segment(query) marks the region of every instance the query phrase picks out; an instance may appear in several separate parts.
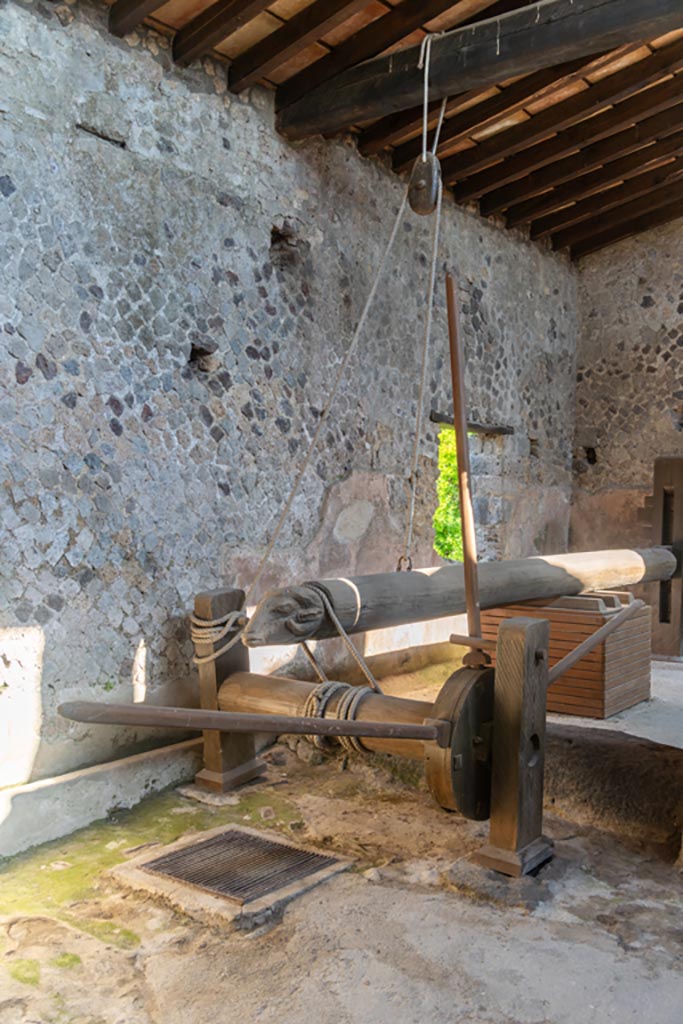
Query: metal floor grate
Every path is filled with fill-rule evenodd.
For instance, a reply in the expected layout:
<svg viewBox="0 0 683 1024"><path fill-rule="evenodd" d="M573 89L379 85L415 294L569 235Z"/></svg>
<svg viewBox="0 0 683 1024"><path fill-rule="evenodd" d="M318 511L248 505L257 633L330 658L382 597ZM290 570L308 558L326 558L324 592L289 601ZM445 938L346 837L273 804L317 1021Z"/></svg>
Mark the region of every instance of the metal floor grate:
<svg viewBox="0 0 683 1024"><path fill-rule="evenodd" d="M168 876L228 897L242 904L255 900L338 863L335 858L315 853L245 831L233 829L174 851L145 864L144 870Z"/></svg>

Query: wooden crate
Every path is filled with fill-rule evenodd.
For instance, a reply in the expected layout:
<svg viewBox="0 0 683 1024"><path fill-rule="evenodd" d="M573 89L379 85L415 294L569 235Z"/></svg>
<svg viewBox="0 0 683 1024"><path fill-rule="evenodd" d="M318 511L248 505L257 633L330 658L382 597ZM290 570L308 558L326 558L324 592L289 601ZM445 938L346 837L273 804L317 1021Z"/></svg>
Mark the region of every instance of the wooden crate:
<svg viewBox="0 0 683 1024"><path fill-rule="evenodd" d="M549 688L547 706L548 711L602 719L608 718L651 697L651 608L644 607L630 618L601 644ZM484 639L495 640L500 622L520 616L545 618L550 621L549 665L553 666L633 600L630 594L600 594L561 598L554 602L533 601L482 611L482 630Z"/></svg>

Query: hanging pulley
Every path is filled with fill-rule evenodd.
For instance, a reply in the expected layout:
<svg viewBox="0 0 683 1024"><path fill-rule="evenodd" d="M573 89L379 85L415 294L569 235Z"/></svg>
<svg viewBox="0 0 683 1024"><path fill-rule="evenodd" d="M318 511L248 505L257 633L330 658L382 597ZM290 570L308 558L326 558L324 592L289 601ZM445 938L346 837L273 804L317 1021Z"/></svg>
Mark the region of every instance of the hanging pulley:
<svg viewBox="0 0 683 1024"><path fill-rule="evenodd" d="M430 151L417 158L410 177L408 197L410 207L416 214L424 216L431 215L437 207L441 177L441 167L438 158Z"/></svg>

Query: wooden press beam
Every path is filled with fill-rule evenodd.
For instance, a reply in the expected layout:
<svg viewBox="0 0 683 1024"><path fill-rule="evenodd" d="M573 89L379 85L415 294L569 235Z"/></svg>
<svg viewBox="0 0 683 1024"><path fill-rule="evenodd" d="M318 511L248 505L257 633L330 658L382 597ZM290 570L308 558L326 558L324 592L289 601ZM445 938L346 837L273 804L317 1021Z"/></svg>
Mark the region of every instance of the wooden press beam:
<svg viewBox="0 0 683 1024"><path fill-rule="evenodd" d="M518 11L457 30L435 41L432 48L429 99L433 100L532 72L550 65L593 54L631 42L652 39L683 26L683 13L680 0L593 0L542 0ZM302 97L279 113L278 128L292 140L337 130L420 104L423 89L423 73L418 69L419 47L411 47L396 53L379 57L352 68ZM407 2L394 9L394 14L407 6Z"/></svg>
<svg viewBox="0 0 683 1024"><path fill-rule="evenodd" d="M172 47L173 58L177 63L186 64L206 53L268 7L273 0L218 0L186 24L174 37Z"/></svg>

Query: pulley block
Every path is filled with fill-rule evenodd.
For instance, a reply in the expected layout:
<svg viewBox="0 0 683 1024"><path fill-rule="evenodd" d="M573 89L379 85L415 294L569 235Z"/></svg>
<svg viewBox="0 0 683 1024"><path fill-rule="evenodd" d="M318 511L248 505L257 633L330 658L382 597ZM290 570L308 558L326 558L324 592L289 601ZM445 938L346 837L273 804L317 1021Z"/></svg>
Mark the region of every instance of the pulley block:
<svg viewBox="0 0 683 1024"><path fill-rule="evenodd" d="M417 214L425 216L432 214L437 207L441 175L441 167L438 159L433 153L427 153L425 157L419 156L416 161L411 174L408 193L408 199L411 209Z"/></svg>

